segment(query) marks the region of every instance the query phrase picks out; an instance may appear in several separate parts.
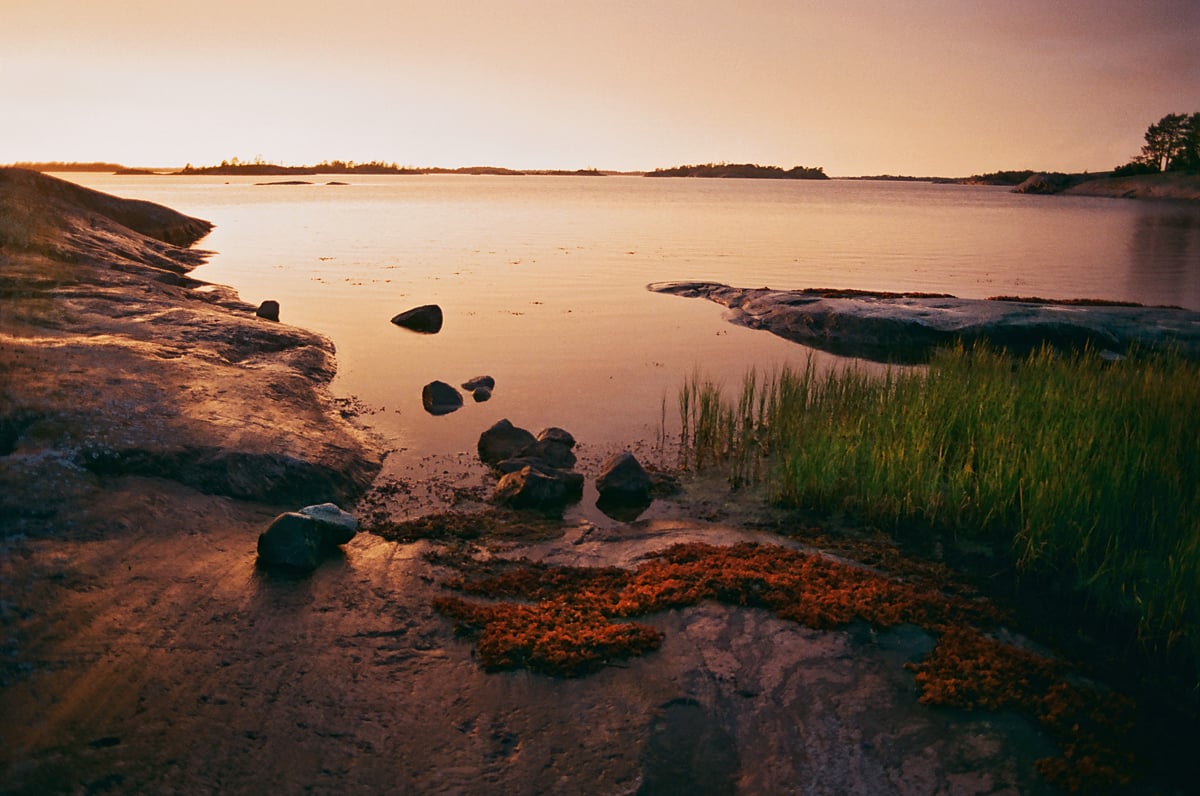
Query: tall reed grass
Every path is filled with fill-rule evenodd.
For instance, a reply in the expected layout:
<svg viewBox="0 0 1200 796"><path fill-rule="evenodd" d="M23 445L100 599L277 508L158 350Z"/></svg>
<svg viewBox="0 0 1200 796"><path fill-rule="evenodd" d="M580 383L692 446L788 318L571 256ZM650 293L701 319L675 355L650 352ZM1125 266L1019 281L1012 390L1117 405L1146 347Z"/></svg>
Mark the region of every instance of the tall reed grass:
<svg viewBox="0 0 1200 796"><path fill-rule="evenodd" d="M1009 547L1020 570L1059 579L1082 592L1100 613L1136 618L1142 640L1158 648L1200 647L1200 366L1173 355L1145 354L1110 363L1092 352L1069 355L1043 350L1020 359L982 347L968 351L960 347L940 352L927 368L871 374L855 368L818 374L811 361L803 370L784 369L770 376L749 372L736 399L724 397L720 386L695 375L682 386L679 397L685 465L694 468L727 467L732 484L764 482L772 498L785 505L840 512L879 525L926 527Z"/></svg>

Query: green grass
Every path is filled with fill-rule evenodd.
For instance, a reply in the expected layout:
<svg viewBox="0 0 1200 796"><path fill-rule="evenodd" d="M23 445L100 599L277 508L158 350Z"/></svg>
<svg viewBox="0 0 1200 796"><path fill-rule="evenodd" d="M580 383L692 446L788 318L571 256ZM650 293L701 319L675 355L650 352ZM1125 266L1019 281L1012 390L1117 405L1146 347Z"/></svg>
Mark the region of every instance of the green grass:
<svg viewBox="0 0 1200 796"><path fill-rule="evenodd" d="M1156 648L1200 647L1200 366L1172 355L1137 355L1113 363L1089 352L1068 356L1044 350L1021 360L987 349L941 351L928 368L869 373L854 368L819 374L811 363L802 371L786 369L770 376L748 373L736 400L724 397L720 386L694 375L679 392L684 462L690 468L727 467L732 484L763 483L774 500L785 505L836 512L884 527L922 527L1009 548L1019 570L1055 579L1081 593L1097 613L1136 619L1141 640Z"/></svg>

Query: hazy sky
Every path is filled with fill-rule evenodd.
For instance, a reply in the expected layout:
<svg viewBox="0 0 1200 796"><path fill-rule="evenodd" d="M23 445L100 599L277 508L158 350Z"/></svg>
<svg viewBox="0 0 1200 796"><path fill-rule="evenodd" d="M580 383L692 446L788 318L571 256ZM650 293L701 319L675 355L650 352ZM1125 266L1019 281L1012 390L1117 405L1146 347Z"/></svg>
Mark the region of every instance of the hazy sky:
<svg viewBox="0 0 1200 796"><path fill-rule="evenodd" d="M904 2L782 0L500 1L474 0L210 0L0 0L0 160L103 160L135 165L208 165L233 157L299 164L329 159L376 160L413 165L641 169L708 161L821 166L832 176L890 173L954 176L1001 169L1105 170L1139 151L1146 126L1169 112L1200 112L1200 3L1195 0L919 0Z"/></svg>

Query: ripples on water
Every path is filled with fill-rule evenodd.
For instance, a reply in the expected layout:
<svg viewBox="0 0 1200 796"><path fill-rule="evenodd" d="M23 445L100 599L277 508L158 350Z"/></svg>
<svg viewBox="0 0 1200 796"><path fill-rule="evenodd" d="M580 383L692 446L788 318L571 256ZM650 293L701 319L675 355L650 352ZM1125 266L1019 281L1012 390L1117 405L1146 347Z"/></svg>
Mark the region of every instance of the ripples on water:
<svg viewBox="0 0 1200 796"><path fill-rule="evenodd" d="M1179 203L1014 195L1005 188L880 182L473 176L336 177L352 185L255 186L263 178L137 177L85 174L64 176L111 193L159 202L218 225L201 246L219 253L196 276L237 288L246 301L280 300L283 321L327 333L338 346L339 373L334 392L357 397L378 411L368 419L409 459L473 451L479 432L503 416L535 431L550 424L567 428L594 452L659 435L665 399L667 426L675 425L675 392L696 369L736 388L748 367L802 366L811 351L771 336L726 324L717 305L646 292L648 282L701 278L746 287L825 287L942 292L977 298L1000 295L1114 299L1200 308L1200 206ZM497 379L493 400L433 419L420 408L420 388L434 378L456 384L483 373ZM395 313L425 303L440 303L447 316L441 334L415 335L388 323ZM822 366L838 363L835 357L815 355Z"/></svg>

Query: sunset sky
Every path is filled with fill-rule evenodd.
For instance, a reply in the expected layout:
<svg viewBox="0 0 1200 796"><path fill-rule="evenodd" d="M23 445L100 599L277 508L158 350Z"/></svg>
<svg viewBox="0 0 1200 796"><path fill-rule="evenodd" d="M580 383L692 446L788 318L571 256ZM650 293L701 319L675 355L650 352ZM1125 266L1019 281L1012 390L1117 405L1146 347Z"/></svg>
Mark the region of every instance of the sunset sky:
<svg viewBox="0 0 1200 796"><path fill-rule="evenodd" d="M1138 153L1146 126L1167 113L1200 111L1200 3L1195 0L920 0L909 2L774 0L610 0L603 2L532 0L338 0L176 2L170 0L0 0L0 163L34 160L100 160L147 166L211 165L232 157L298 164L334 159L451 167L486 164L522 168L597 168L635 170L707 161L823 166L832 177L884 173L954 177L999 169L1106 170Z"/></svg>

